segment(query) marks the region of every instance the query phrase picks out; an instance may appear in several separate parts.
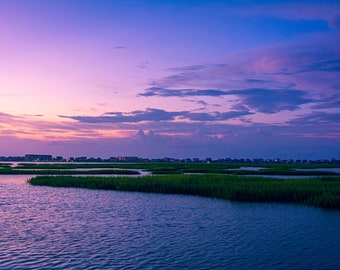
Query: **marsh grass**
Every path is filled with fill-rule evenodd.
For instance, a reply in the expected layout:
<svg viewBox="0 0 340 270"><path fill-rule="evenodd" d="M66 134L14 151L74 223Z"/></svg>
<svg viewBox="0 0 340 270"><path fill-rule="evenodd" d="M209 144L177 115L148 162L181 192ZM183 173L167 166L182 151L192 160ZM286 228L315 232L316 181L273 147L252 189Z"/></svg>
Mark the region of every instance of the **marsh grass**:
<svg viewBox="0 0 340 270"><path fill-rule="evenodd" d="M297 203L332 209L340 209L340 177L315 178L311 179L292 179L286 180L270 178L235 176L225 175L208 174L204 175L168 175L148 176L135 178L131 177L96 177L92 176L84 177L60 176L38 176L33 178L28 181L30 185L38 185L58 187L67 187L97 189L125 191L130 191L173 194L183 194L226 199L237 201L258 202L272 202Z"/></svg>
<svg viewBox="0 0 340 270"><path fill-rule="evenodd" d="M115 166L115 164L111 163L19 163L16 168L19 169L66 169L91 168L120 168L119 166Z"/></svg>
<svg viewBox="0 0 340 270"><path fill-rule="evenodd" d="M274 175L301 176L315 176L334 175L338 175L337 173L329 171L307 171L309 170L303 171L298 171L294 169L290 168L279 167L276 167L272 168L264 168L257 171L247 170L238 170L228 171L229 174L240 175Z"/></svg>
<svg viewBox="0 0 340 270"><path fill-rule="evenodd" d="M13 165L10 163L0 163L0 168L5 167L10 167Z"/></svg>
<svg viewBox="0 0 340 270"><path fill-rule="evenodd" d="M238 168L238 165L215 164L197 163L180 163L172 162L168 163L164 162L160 162L156 163L44 163L20 163L15 169L47 169L45 170L54 169L67 169L90 168L108 168L131 169L141 169L146 170L155 174L179 174L189 172L197 172L212 173L230 168Z"/></svg>
<svg viewBox="0 0 340 270"><path fill-rule="evenodd" d="M309 169L325 167L340 167L330 164L319 164L319 167L315 164L234 164L210 163L182 163L172 162L168 163L164 162L159 162L157 163L44 163L21 163L12 170L17 172L22 169L57 170L71 170L83 168L94 168L98 169L102 168L121 169L140 169L148 171L155 175L180 174L192 173L205 174L220 174L243 175L289 175L338 175L334 172L308 171L295 171L299 168ZM259 167L263 166L263 168L258 171L250 170L241 170L240 167L255 167Z"/></svg>

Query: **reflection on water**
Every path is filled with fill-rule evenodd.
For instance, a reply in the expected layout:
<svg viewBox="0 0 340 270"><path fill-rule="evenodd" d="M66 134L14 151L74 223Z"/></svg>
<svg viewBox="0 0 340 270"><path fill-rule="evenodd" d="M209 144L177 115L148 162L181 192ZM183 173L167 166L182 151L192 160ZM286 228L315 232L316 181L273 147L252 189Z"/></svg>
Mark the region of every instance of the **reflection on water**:
<svg viewBox="0 0 340 270"><path fill-rule="evenodd" d="M254 171L258 171L263 170L268 168L262 167L245 167L244 166L237 168L232 168L227 170L233 171L234 170L241 170Z"/></svg>
<svg viewBox="0 0 340 270"><path fill-rule="evenodd" d="M336 269L340 263L340 229L340 212L289 204L273 204L241 203L191 196L165 195L93 190L40 187L34 187L24 184L23 176L18 176L21 180L9 182L0 181L0 269L25 268L36 268L119 269L269 269Z"/></svg>
<svg viewBox="0 0 340 270"><path fill-rule="evenodd" d="M99 173L94 174L90 174L78 173L77 175L77 171L80 172L80 171L84 172L91 171L98 171L103 169L83 169L79 168L77 169L68 169L63 171L73 171L72 172L72 174L67 174L65 175L74 176L89 176L110 177L119 177L123 176L134 177L139 177L144 176L151 175L151 173L147 171L139 169L129 169L129 170L138 172L138 174L124 174L117 172L119 173L113 173L97 174ZM25 173L31 172L38 173L38 171L44 171L44 169L20 169L21 171L25 171ZM53 170L54 175L58 175L58 171L62 171L64 170L62 169L55 169ZM115 170L109 169L105 169L104 167L103 171L107 170L114 171L121 171L125 169L113 169ZM37 176L31 174L31 177Z"/></svg>
<svg viewBox="0 0 340 270"><path fill-rule="evenodd" d="M0 175L0 184L26 184L27 180L33 177L32 175Z"/></svg>
<svg viewBox="0 0 340 270"><path fill-rule="evenodd" d="M331 172L340 174L340 168L315 168L311 169L294 169L297 171L309 171L324 172Z"/></svg>

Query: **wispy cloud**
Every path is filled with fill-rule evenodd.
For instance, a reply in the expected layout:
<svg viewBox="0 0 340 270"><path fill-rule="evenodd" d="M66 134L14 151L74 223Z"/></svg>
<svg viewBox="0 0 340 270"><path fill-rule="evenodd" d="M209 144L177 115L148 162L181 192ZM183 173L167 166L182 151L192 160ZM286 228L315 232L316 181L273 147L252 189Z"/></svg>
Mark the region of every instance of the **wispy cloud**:
<svg viewBox="0 0 340 270"><path fill-rule="evenodd" d="M310 106L314 108L338 110L339 99L338 92L340 85L340 48L336 45L340 40L340 33L330 35L315 35L306 41L254 50L245 51L229 57L225 59L225 63L211 64L199 64L191 66L175 67L167 70L173 74L153 81L144 91L140 92L138 96L148 98L177 98L188 101L188 97L219 97L223 98L236 97L231 101L235 109L243 105L254 112L271 114L286 110L292 111L301 109L302 106ZM209 107L209 101L205 99L205 106Z"/></svg>
<svg viewBox="0 0 340 270"><path fill-rule="evenodd" d="M306 98L306 92L299 90L281 90L259 89L246 89L239 91L233 91L237 96L241 98L241 104L248 106L256 111L269 114L279 112L285 110L289 110L291 111L297 109L301 105L312 102L313 100Z"/></svg>
<svg viewBox="0 0 340 270"><path fill-rule="evenodd" d="M326 97L328 98L320 99L316 102L317 103L310 108L315 109L323 109L327 110L329 109L334 110L334 109L338 111L338 108L340 108L340 95L338 94L334 94Z"/></svg>
<svg viewBox="0 0 340 270"><path fill-rule="evenodd" d="M333 60L323 61L312 63L311 64L306 66L306 67L296 71L295 73L304 72L324 71L327 72L340 72L340 59L335 59Z"/></svg>
<svg viewBox="0 0 340 270"><path fill-rule="evenodd" d="M340 48L334 44L340 41L340 37L334 36L330 37L318 37L316 41L309 43L305 42L293 45L289 45L245 52L226 59L227 64L185 66L169 69L170 75L153 81L148 88L139 93L138 97L194 97L221 97L229 95L250 96L248 89L263 89L257 94L262 98L264 93L270 94L271 101L278 101L278 97L284 98L283 92L287 92L286 96L300 95L300 102L296 103L296 98L292 99L293 104L292 108L297 108L295 104L304 104L321 97L326 99L325 92L328 97L335 95L340 84ZM254 99L255 91L251 95ZM250 101L249 97L245 100Z"/></svg>
<svg viewBox="0 0 340 270"><path fill-rule="evenodd" d="M315 101L306 97L306 92L301 90L279 89L264 89L256 88L226 91L209 89L204 90L192 89L168 89L151 87L139 96L151 97L149 96L172 97L189 97L200 96L198 97L206 96L215 97L232 95L238 97L243 105L259 112L268 113L275 113L284 110L295 110L301 105Z"/></svg>
<svg viewBox="0 0 340 270"><path fill-rule="evenodd" d="M121 50L122 51L127 50L127 47L123 46L116 46L112 47L112 50L119 50L117 51Z"/></svg>
<svg viewBox="0 0 340 270"><path fill-rule="evenodd" d="M197 71L210 69L213 68L226 68L229 66L226 64L202 64L200 65L192 65L188 66L178 67L169 68L168 70L174 72L181 72L181 73Z"/></svg>
<svg viewBox="0 0 340 270"><path fill-rule="evenodd" d="M155 109L148 109L144 111L134 111L129 113L117 112L108 112L104 115L100 116L68 116L58 115L62 118L67 118L87 123L131 123L146 121L162 121L173 120L177 116L183 114L183 112L168 112L163 110Z"/></svg>
<svg viewBox="0 0 340 270"><path fill-rule="evenodd" d="M50 140L58 137L60 139L67 139L75 137L75 132L80 132L80 130L84 130L84 132L88 133L86 129L82 129L85 127L75 127L71 122L49 121L43 119L41 115L13 115L0 112L0 137L10 135L14 137L21 138L28 138L35 139Z"/></svg>
<svg viewBox="0 0 340 270"><path fill-rule="evenodd" d="M98 116L67 116L59 115L59 117L64 118L72 119L80 122L87 123L138 123L148 121L154 122L167 121L183 120L194 121L203 121L201 122L210 121L221 121L239 117L246 115L253 114L248 111L234 111L222 112L200 113L193 112L187 111L183 111L171 112L163 110L151 108L149 108L144 111L135 111L127 113L119 112L108 112L104 115Z"/></svg>
<svg viewBox="0 0 340 270"><path fill-rule="evenodd" d="M159 1L155 4L144 3L136 9L130 5L123 5L115 3L82 5L66 13L64 4L59 2L51 9L48 4L41 6L39 13L27 0L20 11L22 16L12 16L10 11L0 18L5 42L0 42L1 50L8 52L1 58L0 107L0 140L1 150L8 145L19 148L20 142L30 145L27 149L59 149L76 153L105 155L186 156L253 156L260 152L265 156L305 156L339 155L340 79L340 2L335 0L285 0L269 1L214 0L210 1L174 1L169 5ZM16 10L16 4L8 1L3 6L4 10ZM67 18L61 23L56 23L62 12Z"/></svg>
<svg viewBox="0 0 340 270"><path fill-rule="evenodd" d="M138 68L143 69L147 68L150 63L149 61L146 61L142 62L138 64Z"/></svg>
<svg viewBox="0 0 340 270"><path fill-rule="evenodd" d="M200 96L220 96L227 95L230 93L227 91L212 89L202 89L204 90L196 89L171 89L156 87L152 87L147 89L146 90L146 91L142 93L139 94L139 96L149 97L151 96L172 97L181 97Z"/></svg>
<svg viewBox="0 0 340 270"><path fill-rule="evenodd" d="M316 112L316 111L309 114L301 116L290 121L288 122L291 124L301 126L308 126L313 125L313 126L322 124L335 125L338 129L340 126L339 120L340 118L340 112L332 113L320 112Z"/></svg>
<svg viewBox="0 0 340 270"><path fill-rule="evenodd" d="M340 35L336 34L331 36L326 35L314 36L306 41L293 44L285 44L268 48L246 51L226 58L225 63L213 64L200 64L188 66L169 68L170 75L152 81L149 87L139 93L137 97L151 99L169 98L194 103L205 106L198 112L186 112L176 118L186 116L186 122L169 121L166 126L156 122L150 123L142 128L152 128L164 134L178 131L187 132L191 137L199 135L201 140L214 138L222 144L229 142L244 143L247 139L255 143L250 137L254 134L258 137L257 144L262 140L262 144L275 145L274 139L279 143L284 137L291 152L301 149L297 143L300 139L319 140L320 146L324 143L323 139L338 140L340 133L340 128L338 123L340 102L338 91L340 87L340 48L336 45L340 39ZM218 98L222 105L224 99L229 105L229 112L218 111L213 113L205 113L211 108ZM221 123L219 119L240 119L235 125L233 122ZM322 151L331 151L329 147L324 144L324 149L317 153L321 155ZM189 122L197 119L203 122ZM203 99L204 103L198 104L198 101ZM272 120L277 117L277 122ZM295 150L291 148L294 144Z"/></svg>
<svg viewBox="0 0 340 270"><path fill-rule="evenodd" d="M208 105L208 103L206 101L202 100L196 100L190 99L186 99L185 101L193 103L200 105L204 107Z"/></svg>
<svg viewBox="0 0 340 270"><path fill-rule="evenodd" d="M315 157L336 155L337 149L330 140L337 142L339 135L339 124L334 124L339 118L339 113L320 114L319 112L299 116L283 125L255 124L235 125L224 120L251 116L251 111L241 110L208 113L202 112L176 111L168 111L156 109L149 109L127 113L119 112L108 112L105 116L110 117L110 122L101 116L86 116L80 117L64 116L62 122L49 122L26 117L0 113L1 132L0 137L3 153L9 152L21 154L32 150L47 153L59 153L60 149L71 149L67 151L63 151L63 155L77 155L97 156L99 151L101 156L124 155L131 155L160 157L169 156L180 157L197 156L202 158L212 156L226 157L231 156L237 157L256 156L260 153L265 157L302 157L307 155L311 158ZM307 143L313 145L317 144L321 147L306 147ZM22 145L21 149L13 149L13 145ZM12 149L6 148L10 141ZM116 133L120 128L123 134ZM112 129L116 132L109 133Z"/></svg>

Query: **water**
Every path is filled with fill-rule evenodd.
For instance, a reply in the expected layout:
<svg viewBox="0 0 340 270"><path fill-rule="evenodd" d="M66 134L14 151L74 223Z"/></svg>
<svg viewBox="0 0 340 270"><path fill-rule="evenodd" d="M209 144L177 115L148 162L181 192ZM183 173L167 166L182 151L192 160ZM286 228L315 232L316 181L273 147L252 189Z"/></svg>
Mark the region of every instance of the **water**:
<svg viewBox="0 0 340 270"><path fill-rule="evenodd" d="M340 168L314 168L312 169L294 169L297 171L309 171L324 172L333 172L339 174L340 174Z"/></svg>
<svg viewBox="0 0 340 270"><path fill-rule="evenodd" d="M65 268L74 269L246 269L339 269L340 261L340 212L290 204L237 203L228 201L190 196L168 195L41 187L33 187L25 184L26 176L11 176L4 181L4 175L0 177L0 269L26 268L53 269Z"/></svg>
<svg viewBox="0 0 340 270"><path fill-rule="evenodd" d="M131 171L135 171L139 173L137 174L131 174L113 173L115 172L108 174L96 174L95 176L106 177L119 177L123 176L134 177L138 177L151 175L151 173L145 170L139 169L128 169ZM92 169L84 168L77 168L75 169L67 169L67 171L71 171L75 174L69 174L67 175L78 176L94 176L93 174L88 174L80 173L82 174L77 174L77 172L97 171L101 170L103 171L107 170L116 171L121 171L126 169L122 169L116 168L117 169L104 168L90 168ZM25 171L26 173L33 172L43 171L46 169L20 169L21 171ZM66 171L66 169L51 169L51 171ZM30 174L30 177L38 176ZM54 172L55 175L58 175L58 172ZM0 181L2 181L1 178Z"/></svg>
<svg viewBox="0 0 340 270"><path fill-rule="evenodd" d="M248 167L242 166L242 167L230 169L227 169L228 171L231 170L229 171L241 170L254 171L258 171L266 169L269 169L265 167Z"/></svg>

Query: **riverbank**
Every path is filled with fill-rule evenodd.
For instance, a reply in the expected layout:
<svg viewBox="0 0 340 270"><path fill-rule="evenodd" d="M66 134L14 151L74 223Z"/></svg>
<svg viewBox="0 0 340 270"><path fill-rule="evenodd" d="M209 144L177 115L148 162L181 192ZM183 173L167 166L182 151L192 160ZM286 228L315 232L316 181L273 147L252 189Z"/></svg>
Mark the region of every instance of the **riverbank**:
<svg viewBox="0 0 340 270"><path fill-rule="evenodd" d="M203 175L168 175L148 176L136 178L132 177L107 177L89 176L85 177L65 176L39 176L29 179L28 183L32 185L43 186L80 188L143 192L194 195L232 200L234 201L296 203L320 207L330 209L335 209L340 210L340 176L303 179L290 179L286 180L270 178L237 176L210 174Z"/></svg>
<svg viewBox="0 0 340 270"><path fill-rule="evenodd" d="M0 164L0 174L27 174L52 175L91 174L89 175L108 174L139 174L135 171L143 171L155 175L182 174L213 174L236 175L260 175L276 176L280 175L285 176L325 176L327 175L340 176L340 170L339 165L321 164L297 165L293 166L288 164L268 164L264 167L258 166L254 166L254 164L233 164L189 163L180 163L170 162L168 163L34 163Z"/></svg>

